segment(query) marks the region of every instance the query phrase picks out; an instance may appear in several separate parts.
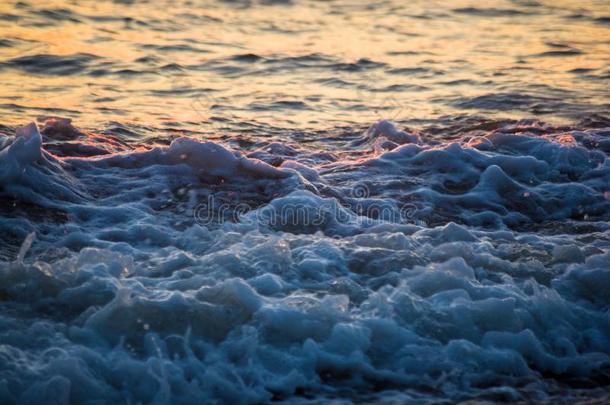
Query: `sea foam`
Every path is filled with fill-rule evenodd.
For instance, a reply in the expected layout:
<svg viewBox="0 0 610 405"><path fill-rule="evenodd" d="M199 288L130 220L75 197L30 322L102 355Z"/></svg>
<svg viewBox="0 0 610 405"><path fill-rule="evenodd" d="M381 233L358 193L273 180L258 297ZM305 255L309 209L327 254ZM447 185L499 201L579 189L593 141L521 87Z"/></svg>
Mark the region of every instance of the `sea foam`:
<svg viewBox="0 0 610 405"><path fill-rule="evenodd" d="M499 130L479 138L448 142L427 142L425 137L392 139L396 147L380 150L373 143L347 144L345 158L332 161L318 158L320 151L301 148L262 147L253 156L214 142L178 137L170 145L95 156L59 158L48 153L36 126L31 123L2 145L2 197L28 207L17 215L11 210L0 220L1 231L15 234L22 251L0 265L0 296L5 310L0 318L0 401L7 403L39 403L51 397L62 403L96 401L117 402L196 403L202 400L243 404L283 400L303 403L308 395L427 402L474 399L544 401L560 393L570 400L573 386L594 389L595 381L605 381L610 364L609 297L604 286L610 275L609 166L606 151L592 146L591 139L603 139L603 130L574 133L574 142L564 143L565 134L516 134ZM401 132L385 121L377 125L387 135ZM254 157L267 158L276 151L276 167ZM357 160L349 157L356 147L361 153ZM50 213L65 212L60 221Z"/></svg>

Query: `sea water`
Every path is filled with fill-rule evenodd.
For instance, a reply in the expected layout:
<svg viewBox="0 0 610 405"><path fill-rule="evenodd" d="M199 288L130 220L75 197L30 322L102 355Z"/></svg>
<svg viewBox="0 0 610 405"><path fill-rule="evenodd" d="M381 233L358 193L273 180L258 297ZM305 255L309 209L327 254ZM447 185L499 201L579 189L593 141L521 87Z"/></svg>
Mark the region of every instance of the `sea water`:
<svg viewBox="0 0 610 405"><path fill-rule="evenodd" d="M566 403L610 400L610 86L610 8L606 1L450 1L178 1L61 2L7 1L0 10L0 403L328 403L449 403L467 401Z"/></svg>

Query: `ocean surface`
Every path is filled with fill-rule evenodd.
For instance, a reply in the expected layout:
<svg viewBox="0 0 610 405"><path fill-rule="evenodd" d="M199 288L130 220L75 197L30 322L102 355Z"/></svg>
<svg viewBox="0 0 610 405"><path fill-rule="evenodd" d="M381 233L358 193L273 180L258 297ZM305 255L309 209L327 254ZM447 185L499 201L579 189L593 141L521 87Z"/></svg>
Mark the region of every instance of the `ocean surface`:
<svg viewBox="0 0 610 405"><path fill-rule="evenodd" d="M317 404L384 403L433 404L498 402L560 404L610 402L610 7L608 0L375 1L202 0L148 1L4 0L0 5L0 404Z"/></svg>

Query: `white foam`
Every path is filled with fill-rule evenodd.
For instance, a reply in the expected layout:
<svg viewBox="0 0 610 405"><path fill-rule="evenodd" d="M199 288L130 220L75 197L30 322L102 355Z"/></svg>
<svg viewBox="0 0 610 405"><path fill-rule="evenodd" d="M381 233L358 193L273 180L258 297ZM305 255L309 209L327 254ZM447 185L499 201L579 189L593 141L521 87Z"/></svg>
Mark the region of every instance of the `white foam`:
<svg viewBox="0 0 610 405"><path fill-rule="evenodd" d="M610 364L610 333L608 329L610 226L607 221L609 202L604 196L610 173L605 154L548 138L496 133L472 142L405 144L383 153L353 149L339 151L346 159L316 160L320 151L290 150L277 143L266 153L292 156L279 169L218 144L180 137L169 146L103 157L58 159L42 150L38 130L30 125L0 150L3 192L20 201L30 196L64 210L66 223L49 223L46 218L0 218L0 230L19 229L17 247L10 260L0 263L0 298L10 309L0 315L0 399L4 402L38 403L51 397L77 403L90 400L141 403L196 403L205 400L230 403L263 403L278 399L292 400L304 393L339 395L364 392L373 400L461 401L465 398L500 398L523 401L546 397L560 384L562 390L604 375ZM249 211L220 223L204 222L195 215L201 207L251 203ZM87 196L68 202L54 192L61 186ZM29 234L34 226L38 240L25 255ZM387 214L366 216L374 207L385 209Z"/></svg>
<svg viewBox="0 0 610 405"><path fill-rule="evenodd" d="M0 183L5 193L20 199L45 205L53 205L53 200L74 201L79 201L83 198L83 194L79 187L78 182L64 170L61 163L42 149L42 138L35 123L31 123L17 129L16 134L12 141L0 151Z"/></svg>

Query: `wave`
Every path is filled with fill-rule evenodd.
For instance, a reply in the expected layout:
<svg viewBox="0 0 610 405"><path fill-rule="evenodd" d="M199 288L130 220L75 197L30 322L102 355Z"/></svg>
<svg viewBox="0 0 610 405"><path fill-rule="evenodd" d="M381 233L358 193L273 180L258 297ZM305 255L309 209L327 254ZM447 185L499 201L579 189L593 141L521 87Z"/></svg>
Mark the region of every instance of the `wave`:
<svg viewBox="0 0 610 405"><path fill-rule="evenodd" d="M580 389L588 389L591 395L606 399L610 365L610 340L606 312L610 299L605 289L610 261L610 169L606 128L565 129L537 122L495 123L489 130L475 129L446 142L427 130L400 129L388 121L379 121L360 134L332 140L333 149L260 141L243 150L195 137L176 137L169 145L152 147L137 136L119 138L78 129L70 121L53 118L40 131L34 123L17 130L15 136L0 138L0 198L23 208L18 211L3 208L0 229L12 237L3 242L14 255L0 261L0 321L0 397L4 403L39 402L51 396L60 402L111 401L196 403L203 398L230 403L307 402L307 398L389 400L426 403L469 400L518 401L577 400ZM62 221L48 220L62 211Z"/></svg>

